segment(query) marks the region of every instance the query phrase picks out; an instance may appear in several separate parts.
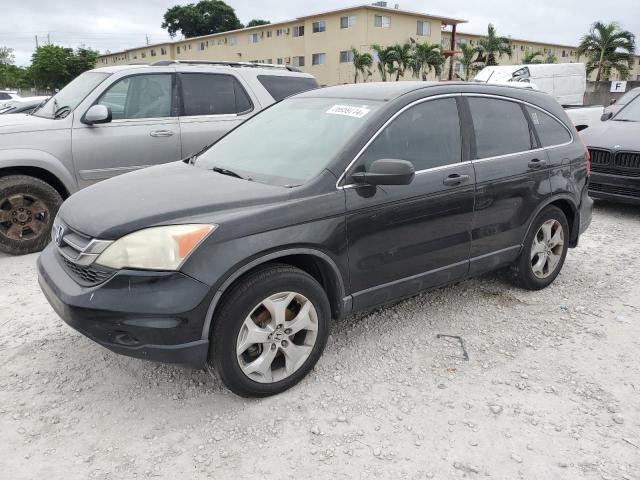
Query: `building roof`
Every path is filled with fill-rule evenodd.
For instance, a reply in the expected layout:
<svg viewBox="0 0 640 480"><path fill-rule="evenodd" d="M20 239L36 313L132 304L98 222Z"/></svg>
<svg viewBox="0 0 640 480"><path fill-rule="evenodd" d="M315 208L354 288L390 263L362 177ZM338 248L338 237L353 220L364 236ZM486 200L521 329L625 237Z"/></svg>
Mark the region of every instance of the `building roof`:
<svg viewBox="0 0 640 480"><path fill-rule="evenodd" d="M169 41L135 47L115 52L106 53L100 56L114 55L123 54L130 51L167 45L185 42L196 41L207 38L230 35L253 30L271 27L276 27L281 25L293 23L311 18L341 13L345 13L363 8L388 13L398 13L406 15L420 16L438 20L447 25L455 25L463 23L467 23L467 20L457 19L425 13L367 4L361 4L332 10L313 13L287 20L261 25L217 33L210 34L178 40Z"/></svg>

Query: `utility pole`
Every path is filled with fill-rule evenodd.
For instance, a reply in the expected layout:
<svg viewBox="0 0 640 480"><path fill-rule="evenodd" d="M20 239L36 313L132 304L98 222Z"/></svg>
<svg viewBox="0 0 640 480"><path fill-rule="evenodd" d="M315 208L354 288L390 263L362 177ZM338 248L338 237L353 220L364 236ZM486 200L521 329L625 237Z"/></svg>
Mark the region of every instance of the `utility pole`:
<svg viewBox="0 0 640 480"><path fill-rule="evenodd" d="M149 41L149 37L147 33L146 38L146 45L148 46L150 42Z"/></svg>
<svg viewBox="0 0 640 480"><path fill-rule="evenodd" d="M47 44L50 45L51 43L50 38L50 34L48 31L47 36Z"/></svg>
<svg viewBox="0 0 640 480"><path fill-rule="evenodd" d="M39 47L38 41L38 37L36 33L35 37L35 41L36 49L40 48Z"/></svg>

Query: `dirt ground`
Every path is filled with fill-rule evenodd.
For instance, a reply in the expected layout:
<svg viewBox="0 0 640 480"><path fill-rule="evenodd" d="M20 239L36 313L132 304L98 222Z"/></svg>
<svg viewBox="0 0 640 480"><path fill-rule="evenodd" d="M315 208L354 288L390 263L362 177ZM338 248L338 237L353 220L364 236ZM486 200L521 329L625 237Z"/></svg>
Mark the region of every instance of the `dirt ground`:
<svg viewBox="0 0 640 480"><path fill-rule="evenodd" d="M152 363L115 355L70 329L54 313L38 289L34 256L0 257L0 479L57 479L208 478L223 479L366 478L423 479L478 478L509 479L640 479L640 208L597 203L592 226L577 249L570 251L561 275L551 287L538 293L513 288L497 273L416 297L389 307L335 322L326 351L314 371L300 385L277 397L247 401L227 392L205 371ZM436 335L461 335L470 359L464 360L459 340Z"/></svg>

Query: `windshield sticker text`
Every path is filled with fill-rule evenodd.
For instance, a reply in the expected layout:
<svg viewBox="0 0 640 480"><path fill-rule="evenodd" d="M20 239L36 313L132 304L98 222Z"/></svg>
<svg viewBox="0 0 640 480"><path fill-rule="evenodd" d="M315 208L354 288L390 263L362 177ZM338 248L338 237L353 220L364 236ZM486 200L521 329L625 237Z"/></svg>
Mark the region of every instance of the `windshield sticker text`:
<svg viewBox="0 0 640 480"><path fill-rule="evenodd" d="M371 111L370 109L363 107L352 106L346 105L335 105L325 112L328 114L343 115L358 118L362 118Z"/></svg>

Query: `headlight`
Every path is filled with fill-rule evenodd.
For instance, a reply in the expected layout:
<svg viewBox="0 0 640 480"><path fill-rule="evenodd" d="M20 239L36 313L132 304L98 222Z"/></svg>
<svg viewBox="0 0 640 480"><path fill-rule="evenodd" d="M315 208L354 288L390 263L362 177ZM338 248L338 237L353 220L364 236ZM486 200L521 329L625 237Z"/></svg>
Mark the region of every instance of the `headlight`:
<svg viewBox="0 0 640 480"><path fill-rule="evenodd" d="M217 225L192 224L188 225L180 225L152 227L129 234L119 239L112 244L94 261L100 265L116 269L126 268L161 270L178 270L184 261L203 239L215 229Z"/></svg>

